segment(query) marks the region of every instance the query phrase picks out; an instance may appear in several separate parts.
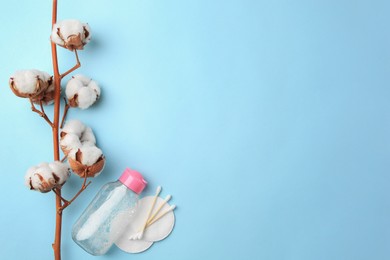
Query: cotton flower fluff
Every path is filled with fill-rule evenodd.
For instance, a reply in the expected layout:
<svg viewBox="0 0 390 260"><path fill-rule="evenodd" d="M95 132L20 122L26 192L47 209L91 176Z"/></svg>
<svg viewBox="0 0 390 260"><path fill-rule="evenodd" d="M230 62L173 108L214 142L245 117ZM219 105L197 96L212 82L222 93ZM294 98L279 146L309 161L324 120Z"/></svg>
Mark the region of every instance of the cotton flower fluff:
<svg viewBox="0 0 390 260"><path fill-rule="evenodd" d="M73 172L81 177L94 177L99 175L103 169L105 164L105 158L101 150L96 145L96 139L91 128L85 125L80 120L69 120L64 126L60 134L60 146L65 155L67 155L70 166Z"/></svg>
<svg viewBox="0 0 390 260"><path fill-rule="evenodd" d="M82 109L86 109L95 103L99 99L101 91L97 83L93 80L85 76L81 75L75 75L67 82L65 93L68 100L70 106L74 107L78 107Z"/></svg>
<svg viewBox="0 0 390 260"><path fill-rule="evenodd" d="M55 85L50 82L50 84L46 90L45 90L40 94L32 98L32 100L35 104L39 104L41 103L44 105L50 105L54 103L55 87Z"/></svg>
<svg viewBox="0 0 390 260"><path fill-rule="evenodd" d="M68 120L62 129L61 133L61 137L64 134L74 134L81 138L81 137L84 132L86 128L86 127L81 121L77 120Z"/></svg>
<svg viewBox="0 0 390 260"><path fill-rule="evenodd" d="M57 22L53 27L51 37L51 41L58 45L68 49L72 51L77 49L78 50L82 50L84 46L90 41L91 37L91 31L89 26L87 23L83 23L78 20L71 19L65 20Z"/></svg>
<svg viewBox="0 0 390 260"><path fill-rule="evenodd" d="M32 98L37 97L46 90L52 85L52 77L48 73L34 69L28 70L18 70L10 77L9 82L10 87L16 96L24 98Z"/></svg>
<svg viewBox="0 0 390 260"><path fill-rule="evenodd" d="M66 156L71 150L79 148L84 145L85 146L95 146L96 142L96 139L91 128L84 125L81 121L77 120L69 120L65 125L62 130L60 134L61 138L60 139L60 147Z"/></svg>
<svg viewBox="0 0 390 260"><path fill-rule="evenodd" d="M50 163L42 163L36 166L30 167L27 171L25 177L25 185L32 190L36 190L42 192L48 192L54 188L62 186L66 181L70 175L68 166L64 163L57 161Z"/></svg>
<svg viewBox="0 0 390 260"><path fill-rule="evenodd" d="M72 171L81 177L95 177L99 175L102 171L104 167L105 163L105 158L101 150L95 146L88 145L84 145L79 148L71 150L68 155L69 164L72 169Z"/></svg>

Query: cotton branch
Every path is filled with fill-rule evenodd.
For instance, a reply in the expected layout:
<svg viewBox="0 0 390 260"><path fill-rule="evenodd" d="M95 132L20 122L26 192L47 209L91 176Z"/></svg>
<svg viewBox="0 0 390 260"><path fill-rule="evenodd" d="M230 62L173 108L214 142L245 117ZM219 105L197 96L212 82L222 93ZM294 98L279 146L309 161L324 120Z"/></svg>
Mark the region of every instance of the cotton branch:
<svg viewBox="0 0 390 260"><path fill-rule="evenodd" d="M70 107L70 105L68 103L66 98L64 98L65 105L63 114L60 126L60 128L63 128L65 121L67 113Z"/></svg>
<svg viewBox="0 0 390 260"><path fill-rule="evenodd" d="M84 180L82 185L80 189L74 196L71 200L65 200L61 195L61 199L63 202L63 204L58 210L60 213L67 207L83 192L91 183L91 181L90 181L87 183L86 183L88 178L87 173L85 170L84 176Z"/></svg>
<svg viewBox="0 0 390 260"><path fill-rule="evenodd" d="M81 64L79 60L77 51L75 48L74 53L75 51L76 61L76 65L64 73L60 75L61 79L68 75L70 73L81 67Z"/></svg>
<svg viewBox="0 0 390 260"><path fill-rule="evenodd" d="M44 118L47 123L53 128L53 124L46 114L43 107L42 102L40 102L40 104L41 110L38 110L35 106L31 98L28 100L30 100L31 106L32 111L38 114L43 118Z"/></svg>
<svg viewBox="0 0 390 260"><path fill-rule="evenodd" d="M78 93L73 93L71 98L65 101L65 106L60 126L61 94L61 80L81 66L77 50L82 50L91 38L90 28L88 24L72 19L57 22L57 0L52 0L51 47L51 57L53 69L53 75L36 69L17 70L9 79L9 85L12 91L16 96L29 99L32 111L40 116L50 125L52 132L54 163L42 163L29 169L25 177L25 184L30 189L45 193L51 191L55 192L56 220L54 243L52 245L55 260L61 260L62 211L67 207L88 187L91 182L87 182L87 178L97 176L104 168L105 158L100 149L95 146L96 141L92 131L89 127L83 127L83 134L77 135L71 132L61 133L61 148L66 156L60 161L60 138L59 127L63 126L69 107L74 106L84 109L92 105L99 97L100 89L91 79L87 80L86 86L82 85L80 88L89 87ZM80 189L71 200L64 199L61 194L63 185L70 174L67 164L63 163L73 148L78 148L73 152L74 158L70 156L73 165L72 170L84 180ZM57 45L65 48L73 52L76 58L76 64L61 75L59 68L57 50ZM52 121L46 114L43 105L49 105L54 104L53 116ZM76 144L81 147L69 147Z"/></svg>

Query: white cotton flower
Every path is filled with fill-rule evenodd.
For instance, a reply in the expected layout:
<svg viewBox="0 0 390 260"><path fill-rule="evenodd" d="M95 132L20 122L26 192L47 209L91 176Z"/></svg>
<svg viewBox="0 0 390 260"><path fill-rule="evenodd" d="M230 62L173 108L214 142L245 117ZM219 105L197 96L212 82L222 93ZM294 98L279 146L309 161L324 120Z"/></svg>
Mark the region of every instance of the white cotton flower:
<svg viewBox="0 0 390 260"><path fill-rule="evenodd" d="M100 174L104 167L105 162L105 158L101 150L96 145L96 139L91 128L84 125L80 120L70 120L64 126L60 134L60 146L65 155L67 155L70 167L71 167L72 171L81 177L94 177Z"/></svg>
<svg viewBox="0 0 390 260"><path fill-rule="evenodd" d="M82 135L86 129L86 127L81 121L77 120L69 120L69 122L68 120L62 129L61 134L61 135L66 134L76 134L80 139Z"/></svg>
<svg viewBox="0 0 390 260"><path fill-rule="evenodd" d="M91 128L90 127L86 127L84 132L82 134L80 138L81 143L84 145L88 144L89 145L95 145L96 143L96 139L94 134Z"/></svg>
<svg viewBox="0 0 390 260"><path fill-rule="evenodd" d="M96 139L92 130L90 127L84 125L81 121L77 120L69 120L65 125L62 130L60 134L61 138L60 139L60 147L66 156L71 150L79 148L83 146L95 146L96 142Z"/></svg>
<svg viewBox="0 0 390 260"><path fill-rule="evenodd" d="M82 145L80 139L76 134L69 133L65 135L60 139L60 146L65 155L67 155L71 150L79 148Z"/></svg>
<svg viewBox="0 0 390 260"><path fill-rule="evenodd" d="M55 85L54 85L52 80L48 81L49 85L47 89L43 91L38 95L32 98L32 101L36 104L50 105L54 103L55 89Z"/></svg>
<svg viewBox="0 0 390 260"><path fill-rule="evenodd" d="M76 49L78 50L82 50L84 46L90 41L91 37L91 31L89 26L87 23L83 23L78 20L72 19L60 21L53 25L51 37L51 41L58 45L59 45L72 51Z"/></svg>
<svg viewBox="0 0 390 260"><path fill-rule="evenodd" d="M69 177L70 175L70 173L68 165L59 161L55 161L51 163L49 163L49 166L53 172L53 174L56 180L56 183L60 185L63 185Z"/></svg>
<svg viewBox="0 0 390 260"><path fill-rule="evenodd" d="M36 190L42 192L48 192L54 188L59 187L64 184L70 175L68 166L65 164L57 161L50 163L42 163L37 166L30 167L27 171L25 177L25 182L26 186L32 190Z"/></svg>
<svg viewBox="0 0 390 260"><path fill-rule="evenodd" d="M65 93L68 100L70 106L74 107L78 107L82 109L86 109L95 103L99 99L101 91L100 88L96 82L90 78L79 74L72 77L67 83Z"/></svg>
<svg viewBox="0 0 390 260"><path fill-rule="evenodd" d="M52 83L52 76L45 72L34 69L28 70L19 70L14 73L10 78L9 83L11 89L17 97L29 98L33 98L39 95L47 89Z"/></svg>
<svg viewBox="0 0 390 260"><path fill-rule="evenodd" d="M51 190L55 185L55 180L53 174L52 176L52 171L49 167L47 163L42 163L38 165L38 166L34 171L30 177L30 189L38 190L42 192L47 192ZM32 172L27 172L30 173Z"/></svg>
<svg viewBox="0 0 390 260"><path fill-rule="evenodd" d="M31 166L33 167L30 167L27 171L25 175L25 184L28 188L33 189L34 189L31 182L31 177L34 175L35 171L40 167L36 166Z"/></svg>
<svg viewBox="0 0 390 260"><path fill-rule="evenodd" d="M78 156L77 153L81 154L80 158L76 159L82 164L88 166L94 165L103 154L101 150L98 147L94 146L90 146L86 145L88 146L83 146L78 149L75 149L70 152L69 155L70 158L74 159Z"/></svg>
<svg viewBox="0 0 390 260"><path fill-rule="evenodd" d="M80 147L69 152L68 156L69 164L73 172L81 177L85 177L85 173L87 177L95 177L99 175L103 169L105 164L105 158L101 150L97 146L87 144Z"/></svg>

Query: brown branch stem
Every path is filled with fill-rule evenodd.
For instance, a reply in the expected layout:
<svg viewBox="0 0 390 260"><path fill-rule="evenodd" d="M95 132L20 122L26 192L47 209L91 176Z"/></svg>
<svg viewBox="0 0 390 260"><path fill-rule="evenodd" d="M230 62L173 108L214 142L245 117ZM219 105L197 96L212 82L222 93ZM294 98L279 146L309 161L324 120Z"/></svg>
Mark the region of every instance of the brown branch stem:
<svg viewBox="0 0 390 260"><path fill-rule="evenodd" d="M90 180L87 184L87 174L85 170L84 176L84 180L82 185L80 189L74 196L70 201L64 199L64 204L62 206L59 210L62 211L67 207L82 193L91 183L91 181Z"/></svg>
<svg viewBox="0 0 390 260"><path fill-rule="evenodd" d="M61 130L62 129L65 122L66 116L68 111L70 107L70 106L67 102L66 98L64 96L64 99L65 105L63 114L60 126Z"/></svg>
<svg viewBox="0 0 390 260"><path fill-rule="evenodd" d="M54 114L52 123L48 119L44 112L43 108L41 105L42 113L37 112L34 105L32 110L38 113L45 118L46 121L50 122L52 127L53 143L54 161L60 161L59 136L59 130L61 95L61 80L67 75L75 70L81 66L78 55L77 51L75 50L76 61L76 65L61 75L59 69L57 51L57 47L55 43L51 42L51 49L53 69L53 83L55 88L54 93ZM54 260L61 260L61 243L62 221L62 211L73 202L90 183L86 184L86 177L79 192L69 201L64 199L61 194L61 188L57 188L53 189L53 190L56 195L56 204L55 202L56 210L56 217L55 234L54 241L52 245L54 253ZM53 0L52 13L52 29L57 21L57 0ZM65 109L62 122L64 120L68 108L65 107Z"/></svg>
<svg viewBox="0 0 390 260"><path fill-rule="evenodd" d="M53 68L54 79L53 83L55 87L54 98L54 116L52 128L53 140L53 144L54 160L57 161L60 159L59 152L59 123L60 105L61 83L61 76L59 72L58 60L57 53L57 49L55 44L51 41L51 48ZM61 189L56 189L56 219L55 234L54 243L52 244L54 255L55 260L61 260L61 243L62 221L62 211L58 210L62 207L63 200L62 202ZM57 20L57 0L53 0L52 15L52 29Z"/></svg>
<svg viewBox="0 0 390 260"><path fill-rule="evenodd" d="M35 106L35 105L30 97L29 101L30 99L31 106L31 110L36 113L44 119L45 119L46 122L52 127L53 127L53 124L44 111L43 106L41 101L40 104L41 110L38 110Z"/></svg>
<svg viewBox="0 0 390 260"><path fill-rule="evenodd" d="M80 67L81 65L80 61L79 60L78 54L76 49L73 51L75 52L76 60L76 65L72 67L72 68L65 72L66 73L61 74L61 79L68 75L70 73L74 71Z"/></svg>
<svg viewBox="0 0 390 260"><path fill-rule="evenodd" d="M56 188L55 188L51 190L57 195L55 196L59 196L61 199L63 203L64 201L64 203L68 201L62 197L60 193L59 194Z"/></svg>
<svg viewBox="0 0 390 260"><path fill-rule="evenodd" d="M61 160L61 162L63 162L67 159L67 155L65 155Z"/></svg>

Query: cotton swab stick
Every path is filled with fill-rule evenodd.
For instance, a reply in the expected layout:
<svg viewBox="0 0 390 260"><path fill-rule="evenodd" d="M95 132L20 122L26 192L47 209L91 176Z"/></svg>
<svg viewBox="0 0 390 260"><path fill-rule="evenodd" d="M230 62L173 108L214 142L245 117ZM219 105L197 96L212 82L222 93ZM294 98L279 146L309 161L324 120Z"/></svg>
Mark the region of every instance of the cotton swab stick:
<svg viewBox="0 0 390 260"><path fill-rule="evenodd" d="M164 212L151 221L152 222L147 223L147 227L151 226L153 224L160 219L170 212L174 210L176 207L176 205L171 205L169 209L168 209Z"/></svg>
<svg viewBox="0 0 390 260"><path fill-rule="evenodd" d="M162 208L172 197L171 195L168 195L157 209L153 215L149 218L148 217L147 224L148 224L153 220L160 211Z"/></svg>
<svg viewBox="0 0 390 260"><path fill-rule="evenodd" d="M133 235L128 238L130 239L141 239L143 235L145 229L147 225L148 220L152 212L155 205L157 199L161 191L161 186L158 186L156 190L156 193L153 199L152 206L150 208L146 218L145 222L140 231Z"/></svg>

